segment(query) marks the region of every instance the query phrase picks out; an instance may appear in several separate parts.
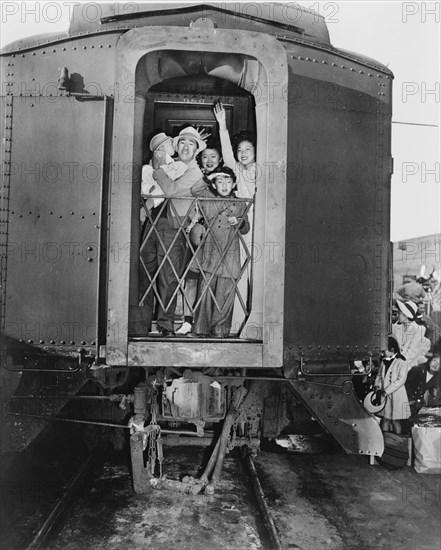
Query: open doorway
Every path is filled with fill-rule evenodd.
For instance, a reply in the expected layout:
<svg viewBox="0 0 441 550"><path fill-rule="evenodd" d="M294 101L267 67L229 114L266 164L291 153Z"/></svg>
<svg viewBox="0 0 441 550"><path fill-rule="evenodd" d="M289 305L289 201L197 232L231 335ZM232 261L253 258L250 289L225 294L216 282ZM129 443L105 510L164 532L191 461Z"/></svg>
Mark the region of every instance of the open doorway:
<svg viewBox="0 0 441 550"><path fill-rule="evenodd" d="M213 364L274 366L283 364L283 327L285 219L285 207L288 115L286 93L288 82L288 68L285 48L275 37L258 32L230 29L206 29L175 26L131 29L119 39L116 49L116 78L122 89L135 89L128 100L115 105L112 161L114 166L136 167L124 181L111 180L111 216L109 234L109 251L130 250L124 261L109 261L108 310L106 332L106 360L109 365ZM156 343L138 341L131 330L134 309L139 312L138 299L138 267L139 261L141 169L144 155L144 118L147 107L149 89L165 80L203 74L233 83L254 96L257 143L256 157L259 169L256 181L253 263L253 301L250 316L239 338L227 345L179 340L166 346L160 338ZM274 249L280 253L267 255Z"/></svg>
<svg viewBox="0 0 441 550"><path fill-rule="evenodd" d="M233 301L231 328L228 332L229 337L261 340L260 331L253 331L252 338L242 332L250 316L253 306L253 288L254 209L256 196L248 199L227 200L235 205L238 200L250 227L246 235L241 235L237 229L230 239L239 241L240 265L234 274L231 270L231 256L234 243L228 242L227 249L221 248L214 235L216 221L204 217L203 213L206 208L199 198L188 201L189 208L186 221L178 228L178 237L171 243L163 243L158 231L158 219L174 208L175 199L165 199L162 206L147 208L148 201L143 200L141 205L140 256L138 267L138 302L130 309L139 308L138 317L141 321L130 336L143 337L159 337L157 322L158 314L171 306L174 310L173 329L178 329L189 315L195 319L199 316L208 296L216 313L222 317L225 306L215 297L214 275L204 270L202 257L206 258L208 245L214 247L213 253L218 256L217 271L224 274L222 280L227 282L225 303ZM227 79L206 74L206 54L191 54L191 61L180 52L170 52L171 60L176 63L176 55L187 71L190 65L195 66L194 59L199 58L197 74L180 76L165 79L149 87L146 96L142 136L143 165L151 159L149 145L151 138L160 132L172 137L177 136L181 130L190 125L210 135L207 146L215 144L221 153L218 126L213 111L216 102L221 102L224 106L228 131L231 138L244 130L255 135L256 123L255 97L238 84ZM211 54L209 58L212 69L218 65L229 79L233 68L237 73L238 65L243 64L243 56L233 56L222 54ZM193 232L185 234L194 209L202 213L200 223L204 232L200 242L195 243L192 238ZM181 270L172 265L171 257L178 238L183 239L187 259ZM155 246L161 250L161 258L152 269L144 253L151 240L155 240ZM169 270L168 278L176 288L164 301L160 286L161 269ZM172 63L165 52L161 52L162 73ZM187 291L190 283L197 284L196 298L190 298ZM226 203L217 202L217 214ZM199 153L197 160L202 169ZM170 73L180 72L174 68Z"/></svg>

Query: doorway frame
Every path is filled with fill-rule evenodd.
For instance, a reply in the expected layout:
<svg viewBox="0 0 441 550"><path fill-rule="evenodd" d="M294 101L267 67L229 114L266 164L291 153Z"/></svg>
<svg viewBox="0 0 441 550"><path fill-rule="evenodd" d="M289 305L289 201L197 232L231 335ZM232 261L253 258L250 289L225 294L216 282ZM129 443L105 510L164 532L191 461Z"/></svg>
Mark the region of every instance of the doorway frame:
<svg viewBox="0 0 441 550"><path fill-rule="evenodd" d="M256 243L260 253L260 261L264 261L263 294L262 367L279 369L283 364L284 250L285 241L287 136L288 132L288 66L285 50L277 39L267 34L242 30L165 26L132 29L120 37L116 47L116 64L115 79L123 93L115 103L112 164L113 176L125 166L131 166L130 175L111 179L111 215L109 233L109 271L106 364L119 366L128 364L129 282L132 262L137 261L139 236L135 234L138 225L131 222L139 207L139 191L142 154L143 117L148 89L162 79L153 63L144 71L148 81L136 79L138 65L143 57L147 62L149 53L161 50L173 50L219 52L247 55L257 61L257 70L252 72L253 80L241 82L242 86L254 95L256 106L257 159L265 159L260 162L260 173L266 176L265 195L264 243ZM266 255L270 255L270 261L266 261Z"/></svg>

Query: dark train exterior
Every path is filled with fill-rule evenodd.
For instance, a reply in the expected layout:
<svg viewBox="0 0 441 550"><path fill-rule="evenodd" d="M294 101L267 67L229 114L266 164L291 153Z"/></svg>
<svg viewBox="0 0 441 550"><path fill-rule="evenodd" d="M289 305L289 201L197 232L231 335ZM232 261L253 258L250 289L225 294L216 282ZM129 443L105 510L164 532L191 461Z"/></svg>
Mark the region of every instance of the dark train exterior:
<svg viewBox="0 0 441 550"><path fill-rule="evenodd" d="M186 394L194 404L183 411L171 401L162 410L163 420L220 421L225 414L224 394L216 408L209 380L250 379L249 417L255 423L253 435L275 438L287 424L289 403L300 403L350 453L381 454L384 445L377 421L364 410L353 391L350 363L355 360L373 361L385 346L389 325L389 231L391 156L391 71L376 61L332 47L323 17L288 4L167 5L131 4L96 5L96 15L76 5L68 33L25 38L1 50L1 117L2 145L1 250L2 376L10 393L26 395L47 387L60 394L74 395L91 377L111 390L128 381L127 373L140 370L182 391L178 376L193 380L194 388ZM140 179L148 135L158 126L173 132L187 122L217 130L211 107L218 98L227 106L231 133L247 127L256 131L258 174L250 263L252 295L231 339L219 340L149 338L131 334L130 320L138 305ZM11 440L25 445L45 423L36 413L33 423L15 411ZM59 398L56 412L68 402Z"/></svg>

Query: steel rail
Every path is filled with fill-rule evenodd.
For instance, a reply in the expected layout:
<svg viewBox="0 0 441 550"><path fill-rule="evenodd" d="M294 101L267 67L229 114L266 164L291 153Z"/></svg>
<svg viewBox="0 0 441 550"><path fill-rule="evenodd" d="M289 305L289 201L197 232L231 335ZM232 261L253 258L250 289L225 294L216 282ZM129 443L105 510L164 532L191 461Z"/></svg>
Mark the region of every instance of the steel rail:
<svg viewBox="0 0 441 550"><path fill-rule="evenodd" d="M91 471L95 464L98 456L98 452L93 452L81 466L79 471L74 477L68 486L65 492L57 502L38 531L29 545L27 546L26 550L39 550L45 548L45 544L57 525L62 516L70 504L71 504L76 492L79 488L89 472Z"/></svg>
<svg viewBox="0 0 441 550"><path fill-rule="evenodd" d="M243 456L243 460L246 467L257 503L258 508L262 519L267 539L268 547L271 550L282 550L282 545L273 520L271 516L259 478L253 461L249 452L248 452Z"/></svg>

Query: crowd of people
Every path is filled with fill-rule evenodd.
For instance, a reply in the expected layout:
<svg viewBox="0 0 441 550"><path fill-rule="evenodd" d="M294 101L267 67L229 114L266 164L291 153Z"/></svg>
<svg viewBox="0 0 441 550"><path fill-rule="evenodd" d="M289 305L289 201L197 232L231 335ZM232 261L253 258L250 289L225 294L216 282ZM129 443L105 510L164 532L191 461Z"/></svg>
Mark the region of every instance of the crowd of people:
<svg viewBox="0 0 441 550"><path fill-rule="evenodd" d="M214 114L218 123L220 143L193 126L184 127L175 138L159 132L150 140L151 162L143 167L141 192L144 200L142 211L142 228L140 256L140 301L146 311L144 318L146 332L151 331L154 311L157 307L156 323L159 335L163 337L196 335L226 338L230 333L237 285L243 272L242 267L244 255L240 236L249 232L253 201L256 189L255 136L244 131L230 139L224 106L219 102L214 107ZM184 323L175 331L174 322L179 290L183 295Z"/></svg>
<svg viewBox="0 0 441 550"><path fill-rule="evenodd" d="M373 406L385 406L375 414L381 418L382 431L400 434L408 429L408 419L417 413L423 407L439 407L441 403L441 388L440 359L441 343L438 306L432 302L432 315L427 315L428 294L440 284L437 280L431 289L426 279L412 280L400 286L395 294L394 309L397 315L392 326L392 331L380 365L373 380L374 393Z"/></svg>

